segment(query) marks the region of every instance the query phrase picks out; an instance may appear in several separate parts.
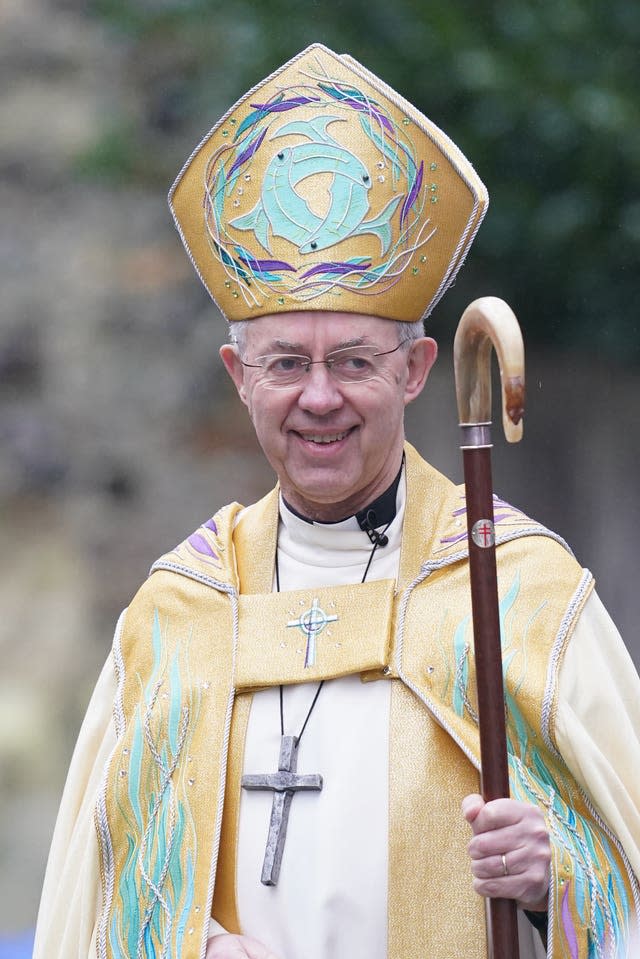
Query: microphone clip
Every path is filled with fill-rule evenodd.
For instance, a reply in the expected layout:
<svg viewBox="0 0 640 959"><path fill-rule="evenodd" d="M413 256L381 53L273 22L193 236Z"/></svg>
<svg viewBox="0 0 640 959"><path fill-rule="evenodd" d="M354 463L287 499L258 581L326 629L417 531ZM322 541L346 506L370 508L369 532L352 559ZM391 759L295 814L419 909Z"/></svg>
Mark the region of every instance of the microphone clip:
<svg viewBox="0 0 640 959"><path fill-rule="evenodd" d="M367 535L371 543L376 547L383 547L387 545L389 541L387 535L383 532L378 532L375 527L376 515L374 510L368 509L363 516L357 516L357 520L360 527Z"/></svg>

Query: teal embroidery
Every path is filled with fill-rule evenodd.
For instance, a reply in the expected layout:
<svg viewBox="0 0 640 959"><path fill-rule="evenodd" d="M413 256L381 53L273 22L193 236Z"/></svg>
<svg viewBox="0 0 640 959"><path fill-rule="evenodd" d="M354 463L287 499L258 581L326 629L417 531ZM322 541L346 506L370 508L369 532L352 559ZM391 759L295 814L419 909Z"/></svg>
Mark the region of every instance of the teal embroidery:
<svg viewBox="0 0 640 959"><path fill-rule="evenodd" d="M462 716L466 708L470 713L473 719L477 721L477 717L475 711L469 709L469 702L467 693L469 680L468 657L470 649L469 632L471 617L467 616L456 628L453 639L453 648L455 668L454 673L455 679L452 691L452 706L458 716Z"/></svg>
<svg viewBox="0 0 640 959"><path fill-rule="evenodd" d="M194 781L188 777L188 749L198 714L199 694L188 682L188 641L170 642L156 611L152 628L153 669L131 721L131 728L122 748L120 774L115 786L117 809L127 825L128 855L119 881L109 929L109 943L115 959L157 959L179 959L188 918L193 902L193 882L197 850L196 837L187 794Z"/></svg>
<svg viewBox="0 0 640 959"><path fill-rule="evenodd" d="M375 220L364 220L369 208L367 193L371 187L371 177L365 165L351 152L335 141L327 131L328 125L335 122L344 122L345 118L329 115L306 121L292 121L277 130L271 140L296 133L311 142L284 147L276 153L267 168L263 181L260 201L252 211L229 222L236 229L253 231L258 241L267 252L271 252L269 232L288 240L299 247L299 253L306 254L332 246L351 236L372 232L379 238L383 255L391 245L391 229L389 222L400 201L400 196L392 198ZM324 216L316 215L295 188L304 180L329 173L332 178L329 189L330 207Z"/></svg>
<svg viewBox="0 0 640 959"><path fill-rule="evenodd" d="M563 880L562 902L557 903L560 920L559 927L566 939L564 946L569 957L576 934L569 904L575 905L583 928L587 928L588 952L584 959L600 959L605 955L617 959L626 958L635 907L626 890L623 875L616 862L612 842L597 817L578 814L574 809L582 806L582 795L562 763L541 746L540 736L527 719L519 704L518 694L526 675L529 631L542 607L534 611L520 636L514 634L512 621L521 586L518 572L499 602L499 611L507 724L507 742L512 797L536 805L545 811L552 844L559 850L564 850L571 859L573 872L571 880ZM445 652L448 668L440 688L440 697L460 717L466 712L477 724L477 716L472 704L475 700L475 691L470 688L470 661L473 656L470 616L466 616L456 627L442 623L438 640L439 649Z"/></svg>
<svg viewBox="0 0 640 959"><path fill-rule="evenodd" d="M209 160L205 176L205 224L212 253L248 306L259 306L271 295L305 301L328 292L355 291L365 294L385 292L398 282L414 253L436 233L427 211L427 184L423 183L424 162L419 163L407 129L397 125L386 108L357 88L326 76L303 75L300 84L283 89L266 103L252 103L253 110L238 124L232 139L219 147ZM391 196L375 216L369 216L374 177L354 151L339 143L328 129L329 125L353 120L356 113L358 126L380 158L376 166L390 170ZM329 206L324 213L313 209L305 197L305 187L314 177L321 177ZM258 202L242 213L246 185L255 180L254 163L259 154L263 170ZM357 257L340 256L341 243L355 236L371 237L369 255ZM293 244L289 259L272 259L273 237L279 237ZM277 143L284 136L298 138L296 142Z"/></svg>
<svg viewBox="0 0 640 959"><path fill-rule="evenodd" d="M560 923L568 939L571 939L573 925L566 902L573 901L583 927L587 927L589 944L587 959L608 955L614 957L627 956L626 945L629 941L633 904L627 895L622 874L614 859L613 848L603 828L593 819L575 813L570 804L572 792L576 790L559 766L550 767L537 747L530 744L524 760L512 752L513 742L509 742L509 758L512 798L534 803L545 810L552 843L571 857L573 877L567 882Z"/></svg>

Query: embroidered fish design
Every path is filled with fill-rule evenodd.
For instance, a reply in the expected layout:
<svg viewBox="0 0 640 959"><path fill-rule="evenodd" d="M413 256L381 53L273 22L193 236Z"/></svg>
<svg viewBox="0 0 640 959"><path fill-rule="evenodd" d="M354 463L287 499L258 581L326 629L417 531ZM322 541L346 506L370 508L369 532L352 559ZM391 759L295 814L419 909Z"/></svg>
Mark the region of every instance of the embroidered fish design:
<svg viewBox="0 0 640 959"><path fill-rule="evenodd" d="M326 116L307 121L293 121L282 126L271 139L293 134L301 135L311 142L283 147L269 162L264 176L260 200L251 211L231 221L229 225L243 231L252 231L263 248L271 253L270 234L281 237L296 245L300 254L307 254L331 247L350 237L365 234L373 234L379 238L383 256L391 246L392 234L390 222L403 196L393 197L376 217L366 220L369 209L368 193L371 187L371 179L366 167L358 157L335 141L327 131L328 124L343 119L337 116ZM328 190L330 202L326 214L321 216L314 212L295 188L306 178L331 173L332 180Z"/></svg>

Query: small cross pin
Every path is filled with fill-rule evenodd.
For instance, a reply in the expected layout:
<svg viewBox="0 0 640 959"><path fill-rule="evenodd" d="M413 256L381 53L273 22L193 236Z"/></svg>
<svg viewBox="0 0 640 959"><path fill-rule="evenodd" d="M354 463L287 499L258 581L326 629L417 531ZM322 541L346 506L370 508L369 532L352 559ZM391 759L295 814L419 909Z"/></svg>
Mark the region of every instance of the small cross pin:
<svg viewBox="0 0 640 959"><path fill-rule="evenodd" d="M323 782L320 774L296 775L298 739L293 736L282 736L278 766L278 772L270 774L251 774L242 776L242 788L253 791L264 790L274 790L269 829L261 877L261 882L268 886L275 886L278 880L286 835L289 813L294 793L298 791L322 791Z"/></svg>
<svg viewBox="0 0 640 959"><path fill-rule="evenodd" d="M286 627L298 627L307 636L307 643L304 666L305 668L315 665L316 659L316 638L328 624L339 620L337 615L327 615L319 605L319 598L314 598L311 607L299 617L288 622Z"/></svg>

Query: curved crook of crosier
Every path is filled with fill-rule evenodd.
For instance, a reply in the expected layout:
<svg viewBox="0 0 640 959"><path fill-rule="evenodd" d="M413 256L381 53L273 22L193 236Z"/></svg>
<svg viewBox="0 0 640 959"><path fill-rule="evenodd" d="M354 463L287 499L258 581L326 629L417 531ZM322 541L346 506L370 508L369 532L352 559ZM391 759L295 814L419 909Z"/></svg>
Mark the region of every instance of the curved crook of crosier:
<svg viewBox="0 0 640 959"><path fill-rule="evenodd" d="M466 308L459 322L454 341L454 367L459 418L461 425L485 424L491 422L491 349L494 348L498 358L502 390L503 427L507 441L518 442L522 436L522 419L524 411L524 348L522 336L516 317L506 302L496 297L478 298Z"/></svg>

